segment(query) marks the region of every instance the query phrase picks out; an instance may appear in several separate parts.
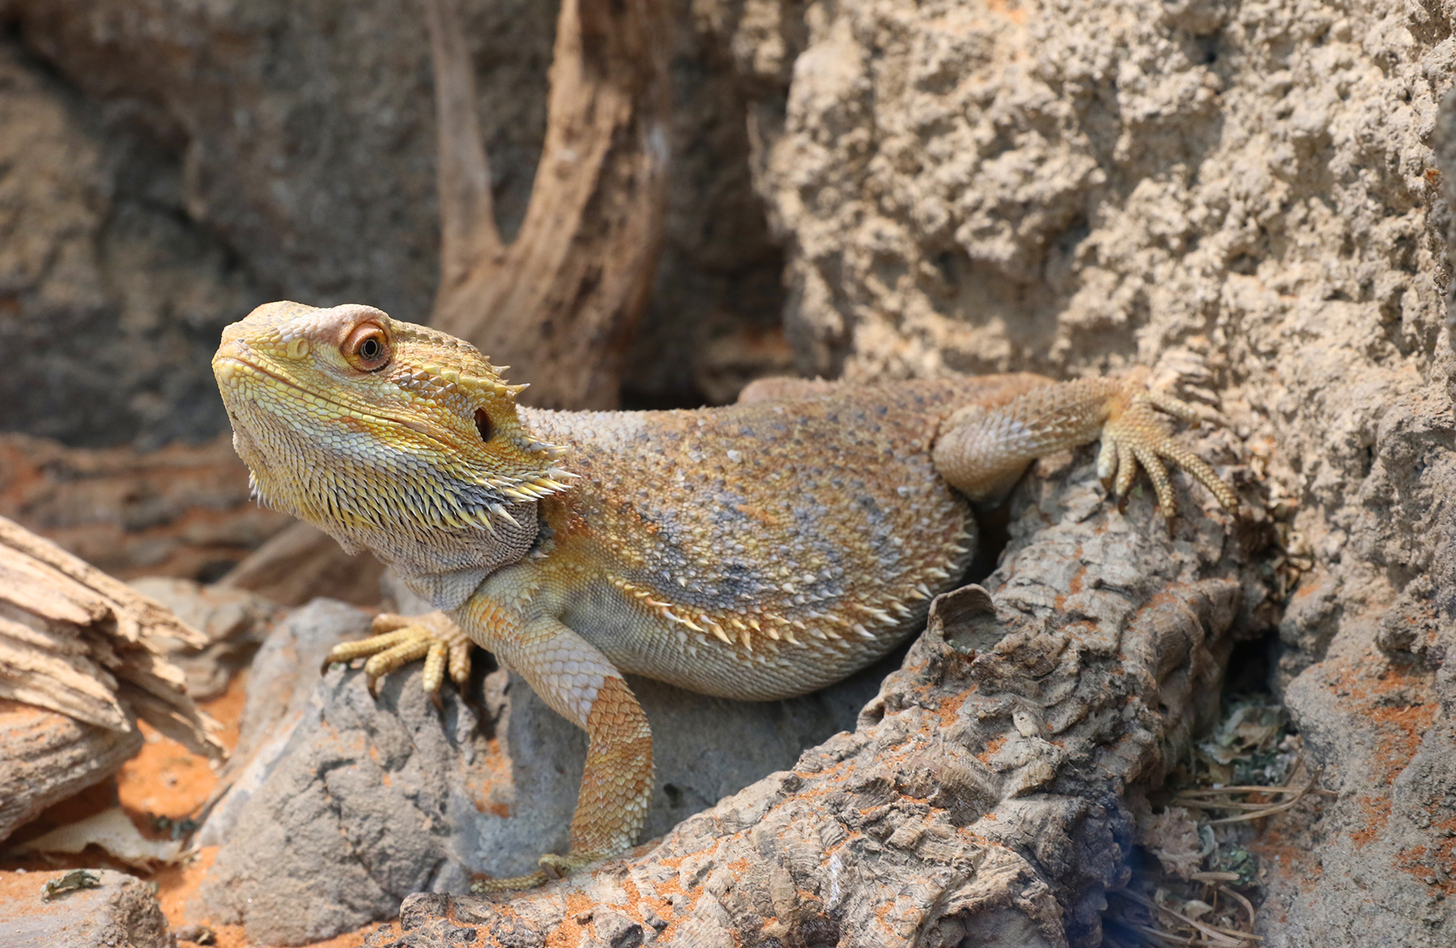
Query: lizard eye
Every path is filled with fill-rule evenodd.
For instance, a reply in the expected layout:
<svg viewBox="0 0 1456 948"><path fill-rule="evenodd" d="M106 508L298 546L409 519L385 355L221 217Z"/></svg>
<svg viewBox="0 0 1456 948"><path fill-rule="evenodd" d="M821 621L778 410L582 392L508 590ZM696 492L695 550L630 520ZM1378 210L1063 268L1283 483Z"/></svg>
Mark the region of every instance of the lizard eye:
<svg viewBox="0 0 1456 948"><path fill-rule="evenodd" d="M482 408L478 408L475 413L474 419L477 430L483 442L488 442L493 432L493 426L490 418L487 412Z"/></svg>
<svg viewBox="0 0 1456 948"><path fill-rule="evenodd" d="M355 328L346 339L342 348L344 356L351 365L360 370L372 372L382 368L390 361L391 351L388 337L383 328L374 323L366 322Z"/></svg>

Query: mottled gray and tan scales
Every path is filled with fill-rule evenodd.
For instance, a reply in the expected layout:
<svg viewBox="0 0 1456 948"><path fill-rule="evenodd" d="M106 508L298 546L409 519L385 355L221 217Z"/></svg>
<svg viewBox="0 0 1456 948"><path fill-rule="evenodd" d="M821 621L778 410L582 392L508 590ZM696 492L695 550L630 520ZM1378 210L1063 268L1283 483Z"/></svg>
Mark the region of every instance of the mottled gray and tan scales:
<svg viewBox="0 0 1456 948"><path fill-rule="evenodd" d="M569 467L578 475L569 499L542 501L546 523L582 518L602 548L590 561L612 566L590 573L573 560L541 565L547 596L559 596L562 620L625 670L727 698L772 699L800 694L838 680L888 651L922 621L931 596L963 573L975 547L976 525L967 500L936 473L930 455L941 417L974 399L996 404L1048 381L1030 375L984 379L922 381L854 388L829 385L809 397L707 410L629 413L569 413L520 410L523 423L549 442L572 445Z"/></svg>

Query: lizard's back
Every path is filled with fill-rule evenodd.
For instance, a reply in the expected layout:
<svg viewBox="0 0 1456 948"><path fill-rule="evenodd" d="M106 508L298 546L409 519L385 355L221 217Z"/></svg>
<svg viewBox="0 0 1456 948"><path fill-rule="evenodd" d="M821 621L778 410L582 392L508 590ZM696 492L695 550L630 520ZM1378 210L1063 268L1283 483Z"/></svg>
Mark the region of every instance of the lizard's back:
<svg viewBox="0 0 1456 948"><path fill-rule="evenodd" d="M934 472L930 450L942 419L962 405L1000 402L1040 380L1030 375L930 381L877 386L823 385L822 394L713 409L657 412L563 413L522 410L523 419L539 436L570 449L562 464L581 477L570 491L541 505L551 535L541 572L549 605L562 621L604 652L620 668L709 693L742 698L770 698L806 692L838 679L887 651L922 621L930 598L960 577L974 552L975 526L968 502Z"/></svg>

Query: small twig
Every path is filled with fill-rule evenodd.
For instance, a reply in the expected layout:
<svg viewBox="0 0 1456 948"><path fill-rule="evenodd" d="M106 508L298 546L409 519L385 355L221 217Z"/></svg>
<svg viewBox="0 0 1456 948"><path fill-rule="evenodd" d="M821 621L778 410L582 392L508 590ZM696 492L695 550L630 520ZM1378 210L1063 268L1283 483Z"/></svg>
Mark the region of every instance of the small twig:
<svg viewBox="0 0 1456 948"><path fill-rule="evenodd" d="M1247 913L1249 923L1251 927L1255 924L1255 910L1251 902L1243 895L1225 885L1219 884L1217 887L1217 891L1234 899L1239 902ZM1256 936L1249 935L1251 938Z"/></svg>
<svg viewBox="0 0 1456 948"><path fill-rule="evenodd" d="M1176 937L1153 927L1142 925L1132 925L1132 929L1151 938L1156 941L1166 944L1185 946L1196 946L1200 943L1188 937Z"/></svg>
<svg viewBox="0 0 1456 948"><path fill-rule="evenodd" d="M1250 821L1268 817L1292 808L1303 798L1302 794L1282 803L1251 812L1245 812L1240 815L1221 818L1207 821L1207 825L1219 825Z"/></svg>
<svg viewBox="0 0 1456 948"><path fill-rule="evenodd" d="M1165 914L1194 929L1224 948L1248 948L1248 942L1261 942L1262 938L1255 935L1208 925L1158 903L1130 890L1124 890L1121 895L1136 903ZM1199 943L1190 940L1178 942L1180 944L1194 945Z"/></svg>
<svg viewBox="0 0 1456 948"><path fill-rule="evenodd" d="M1277 787L1246 785L1180 792L1175 798L1176 804L1203 809L1218 809L1244 811L1241 815L1209 820L1206 825L1217 825L1249 821L1268 817L1291 808L1311 792L1318 792L1315 787L1322 770L1317 768L1304 785L1297 789L1289 785ZM1237 802L1230 800L1221 802L1212 798L1236 793L1262 793L1280 796L1290 796L1286 800L1273 804Z"/></svg>
<svg viewBox="0 0 1456 948"><path fill-rule="evenodd" d="M1237 793L1259 793L1282 794L1296 792L1296 788L1289 785L1281 786L1253 785L1236 785L1223 787L1194 789L1179 791L1175 800L1180 801L1187 798L1196 797L1209 797L1227 795Z"/></svg>

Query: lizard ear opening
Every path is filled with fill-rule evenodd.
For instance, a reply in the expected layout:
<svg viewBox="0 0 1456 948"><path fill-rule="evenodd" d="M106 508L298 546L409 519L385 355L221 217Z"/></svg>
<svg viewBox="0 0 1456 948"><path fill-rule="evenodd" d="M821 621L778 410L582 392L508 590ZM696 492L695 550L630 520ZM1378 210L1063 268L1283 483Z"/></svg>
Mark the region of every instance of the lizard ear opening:
<svg viewBox="0 0 1456 948"><path fill-rule="evenodd" d="M494 432L494 426L489 415L484 408L477 408L474 415L475 425L482 441L488 443Z"/></svg>

